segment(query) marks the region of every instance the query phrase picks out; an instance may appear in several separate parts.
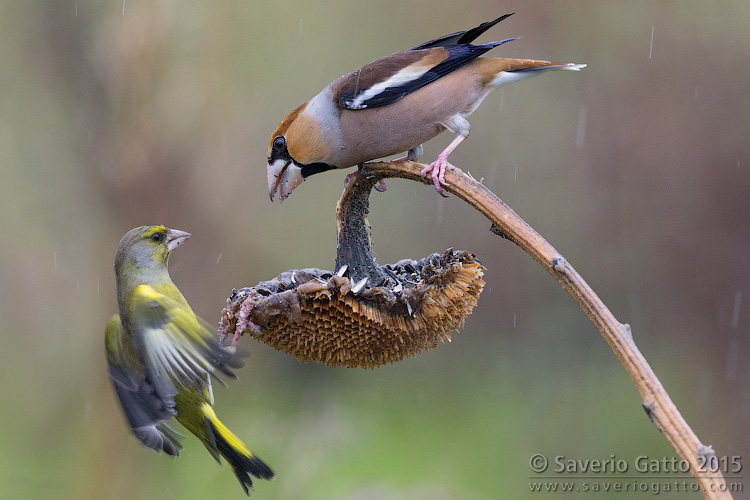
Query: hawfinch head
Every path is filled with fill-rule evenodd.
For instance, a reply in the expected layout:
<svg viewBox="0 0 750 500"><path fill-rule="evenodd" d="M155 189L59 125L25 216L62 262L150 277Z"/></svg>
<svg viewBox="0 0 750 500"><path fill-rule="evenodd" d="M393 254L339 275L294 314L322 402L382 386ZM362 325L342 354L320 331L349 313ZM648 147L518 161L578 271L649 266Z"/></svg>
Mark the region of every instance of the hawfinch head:
<svg viewBox="0 0 750 500"><path fill-rule="evenodd" d="M309 102L300 106L289 114L279 125L271 137L267 157L267 171L269 194L272 201L276 192L279 192L280 201L286 199L289 194L310 175L337 168L325 162L328 155L328 148L317 119L308 112Z"/></svg>

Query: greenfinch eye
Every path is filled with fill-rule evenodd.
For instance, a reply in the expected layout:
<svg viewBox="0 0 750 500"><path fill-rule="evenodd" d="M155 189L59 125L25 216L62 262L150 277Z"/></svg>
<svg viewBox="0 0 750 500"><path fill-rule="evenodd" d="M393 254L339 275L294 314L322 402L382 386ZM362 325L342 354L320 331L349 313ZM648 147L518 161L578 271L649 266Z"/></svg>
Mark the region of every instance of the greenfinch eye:
<svg viewBox="0 0 750 500"><path fill-rule="evenodd" d="M158 242L162 241L163 237L164 236L160 233L154 233L151 237L151 238L154 242Z"/></svg>

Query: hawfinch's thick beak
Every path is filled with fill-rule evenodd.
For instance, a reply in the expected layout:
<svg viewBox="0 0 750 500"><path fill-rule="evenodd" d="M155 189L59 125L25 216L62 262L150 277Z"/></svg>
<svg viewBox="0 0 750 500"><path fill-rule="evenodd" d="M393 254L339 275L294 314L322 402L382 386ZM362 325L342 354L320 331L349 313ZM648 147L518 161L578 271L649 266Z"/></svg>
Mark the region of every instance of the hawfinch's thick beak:
<svg viewBox="0 0 750 500"><path fill-rule="evenodd" d="M191 235L190 233L184 231L173 229L168 229L167 234L167 248L170 253L172 251L187 240Z"/></svg>
<svg viewBox="0 0 750 500"><path fill-rule="evenodd" d="M279 190L279 198L282 202L304 179L301 173L301 168L291 161L282 159L278 159L269 163L267 169L269 195L272 202L276 191Z"/></svg>

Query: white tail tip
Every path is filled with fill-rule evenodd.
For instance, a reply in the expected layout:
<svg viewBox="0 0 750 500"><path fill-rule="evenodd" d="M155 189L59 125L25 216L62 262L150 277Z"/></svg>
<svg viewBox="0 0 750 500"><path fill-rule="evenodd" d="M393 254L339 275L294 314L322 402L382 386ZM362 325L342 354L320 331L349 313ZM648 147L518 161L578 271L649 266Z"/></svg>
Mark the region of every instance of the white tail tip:
<svg viewBox="0 0 750 500"><path fill-rule="evenodd" d="M560 69L578 71L588 66L586 64L569 63L564 66L561 66Z"/></svg>

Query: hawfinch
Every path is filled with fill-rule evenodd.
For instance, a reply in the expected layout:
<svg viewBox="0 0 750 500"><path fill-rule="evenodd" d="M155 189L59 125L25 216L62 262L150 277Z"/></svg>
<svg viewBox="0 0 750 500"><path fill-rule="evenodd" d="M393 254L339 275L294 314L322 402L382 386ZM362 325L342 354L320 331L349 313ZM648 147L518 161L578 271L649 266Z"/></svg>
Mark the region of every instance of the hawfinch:
<svg viewBox="0 0 750 500"><path fill-rule="evenodd" d="M267 175L271 201L278 189L282 201L308 176L329 170L356 166L371 160L408 151L406 159L416 161L422 152L422 144L447 129L457 136L440 154L435 161L421 172L423 177L430 173L436 190L442 195L448 155L469 135L470 125L467 118L491 91L500 86L534 76L549 70L566 70L579 71L585 64L562 64L539 60L480 57L486 52L515 38L478 45L470 44L488 29L513 14L507 14L469 30L449 34L375 61L334 81L309 101L295 109L281 122L272 135L268 151Z"/></svg>

